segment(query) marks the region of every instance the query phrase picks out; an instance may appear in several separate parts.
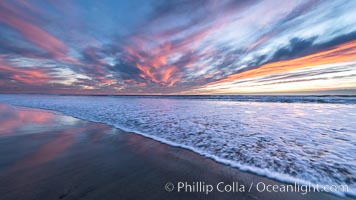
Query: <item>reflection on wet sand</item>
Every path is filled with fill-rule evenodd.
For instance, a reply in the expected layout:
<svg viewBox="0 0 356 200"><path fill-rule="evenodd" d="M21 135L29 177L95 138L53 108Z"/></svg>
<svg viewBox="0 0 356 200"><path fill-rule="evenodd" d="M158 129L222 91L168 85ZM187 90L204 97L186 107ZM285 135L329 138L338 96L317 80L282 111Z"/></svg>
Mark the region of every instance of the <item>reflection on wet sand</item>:
<svg viewBox="0 0 356 200"><path fill-rule="evenodd" d="M90 134L93 130L99 133L111 128L102 124L86 123L86 126L80 126L76 127L73 123L66 124L67 120L61 120L62 122L61 130L53 130L42 128L42 130L38 132L39 136L35 134L28 136L28 139L36 140L40 137L47 138L42 141L28 141L36 143L32 149L27 149L28 152L23 157L12 164L5 172L8 173L15 173L22 169L37 167L51 161L67 150L74 144L76 139L83 138L83 136L91 137L92 142L99 139L101 134ZM34 126L39 124L50 127L54 121L58 120L61 116L35 109L17 109L11 106L3 104L0 104L0 113L4 113L1 115L0 128L1 126L0 135L9 137L21 135L21 132L15 130L20 130L29 126ZM81 133L89 133L86 135L81 135Z"/></svg>
<svg viewBox="0 0 356 200"><path fill-rule="evenodd" d="M53 118L53 114L46 112L27 109L17 109L13 107L9 106L5 104L0 104L0 136L8 135L8 134L12 133L16 133L16 129L20 129L23 126L30 124L43 124L50 123Z"/></svg>
<svg viewBox="0 0 356 200"><path fill-rule="evenodd" d="M15 197L15 199L29 199L25 191L29 192L38 190L38 184L50 188L50 183L57 172L55 165L56 161L66 157L66 155L71 155L70 149L74 146L82 142L89 141L93 143L100 140L102 134L113 128L104 125L87 122L75 119L70 117L66 117L41 110L15 107L4 104L0 104L0 153L3 157L0 161L0 194L5 194L4 199ZM24 134L29 129L33 129L34 131ZM24 196L16 190L24 191ZM61 124L53 124L58 122Z"/></svg>
<svg viewBox="0 0 356 200"><path fill-rule="evenodd" d="M13 167L9 170L15 172L20 169L27 168L38 167L38 166L46 163L54 159L66 150L70 148L72 146L73 142L73 134L82 132L82 131L86 129L80 128L72 130L60 132L48 142L40 145L35 151L26 156L21 160L15 163Z"/></svg>

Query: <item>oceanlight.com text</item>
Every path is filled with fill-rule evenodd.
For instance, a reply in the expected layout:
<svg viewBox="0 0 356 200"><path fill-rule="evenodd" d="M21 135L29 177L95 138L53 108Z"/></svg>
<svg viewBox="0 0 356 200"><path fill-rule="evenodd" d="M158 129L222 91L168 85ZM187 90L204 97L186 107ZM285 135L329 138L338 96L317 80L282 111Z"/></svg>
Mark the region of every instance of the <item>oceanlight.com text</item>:
<svg viewBox="0 0 356 200"><path fill-rule="evenodd" d="M290 184L269 184L262 182L253 182L248 185L237 182L219 182L215 184L212 184L201 181L191 182L183 181L175 183L169 182L164 186L165 190L169 192L194 193L203 193L207 195L212 192L215 191L223 193L241 193L254 191L261 192L292 192L299 193L303 195L313 192L347 193L350 188L346 185L327 185L307 183L308 184L296 184L298 183Z"/></svg>

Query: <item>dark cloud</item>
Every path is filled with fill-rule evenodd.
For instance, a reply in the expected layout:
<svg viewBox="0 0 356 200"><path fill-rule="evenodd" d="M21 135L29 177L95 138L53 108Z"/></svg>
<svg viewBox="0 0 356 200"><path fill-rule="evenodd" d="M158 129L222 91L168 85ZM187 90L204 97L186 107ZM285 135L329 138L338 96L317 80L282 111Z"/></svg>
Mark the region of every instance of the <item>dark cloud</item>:
<svg viewBox="0 0 356 200"><path fill-rule="evenodd" d="M339 45L356 40L356 31L341 35L337 36L327 41L321 43L317 43L318 37L312 37L307 39L299 38L292 38L287 45L282 47L275 51L273 55L267 59L267 55L263 55L255 58L253 61L248 64L248 67L240 71L244 71L256 68L265 64L283 60L287 60L296 58L323 51L324 51Z"/></svg>
<svg viewBox="0 0 356 200"><path fill-rule="evenodd" d="M288 45L284 47L277 50L269 61L269 62L273 62L281 60L290 59L306 55L311 52L316 51L313 47L313 42L315 41L316 37L312 37L312 38L305 39L299 38L294 38L290 40Z"/></svg>
<svg viewBox="0 0 356 200"><path fill-rule="evenodd" d="M134 65L129 63L119 63L115 65L111 67L110 66L110 71L113 72L114 75L123 80L134 80L138 81L143 79L138 75L140 74L140 70Z"/></svg>
<svg viewBox="0 0 356 200"><path fill-rule="evenodd" d="M354 32L349 32L349 33L337 36L330 40L329 40L326 42L316 45L315 46L313 49L318 50L323 50L331 48L331 47L345 43L356 40L356 31L352 31Z"/></svg>

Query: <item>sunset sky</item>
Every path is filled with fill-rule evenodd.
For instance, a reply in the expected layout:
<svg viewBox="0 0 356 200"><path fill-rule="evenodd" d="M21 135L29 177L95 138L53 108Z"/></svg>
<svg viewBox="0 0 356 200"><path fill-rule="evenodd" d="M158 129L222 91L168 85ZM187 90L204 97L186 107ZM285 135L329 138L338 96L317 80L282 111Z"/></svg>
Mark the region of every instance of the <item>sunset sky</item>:
<svg viewBox="0 0 356 200"><path fill-rule="evenodd" d="M356 1L345 0L325 1L298 1L272 0L268 1L204 0L125 0L0 0L0 93L43 93L66 94L228 94L298 92L306 92L310 93L344 91L355 95L356 87Z"/></svg>

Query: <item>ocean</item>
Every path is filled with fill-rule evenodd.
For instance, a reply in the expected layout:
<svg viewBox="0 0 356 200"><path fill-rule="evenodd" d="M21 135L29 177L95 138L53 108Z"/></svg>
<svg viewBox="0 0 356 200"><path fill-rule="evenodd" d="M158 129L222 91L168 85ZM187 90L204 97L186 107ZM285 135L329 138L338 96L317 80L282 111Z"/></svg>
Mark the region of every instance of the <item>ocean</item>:
<svg viewBox="0 0 356 200"><path fill-rule="evenodd" d="M217 161L243 170L289 183L307 183L329 185L348 185L349 190L347 194L356 196L356 96L167 96L78 96L44 95L0 95L0 102L8 103L13 105L45 109L86 120L104 123L172 145L188 149Z"/></svg>

